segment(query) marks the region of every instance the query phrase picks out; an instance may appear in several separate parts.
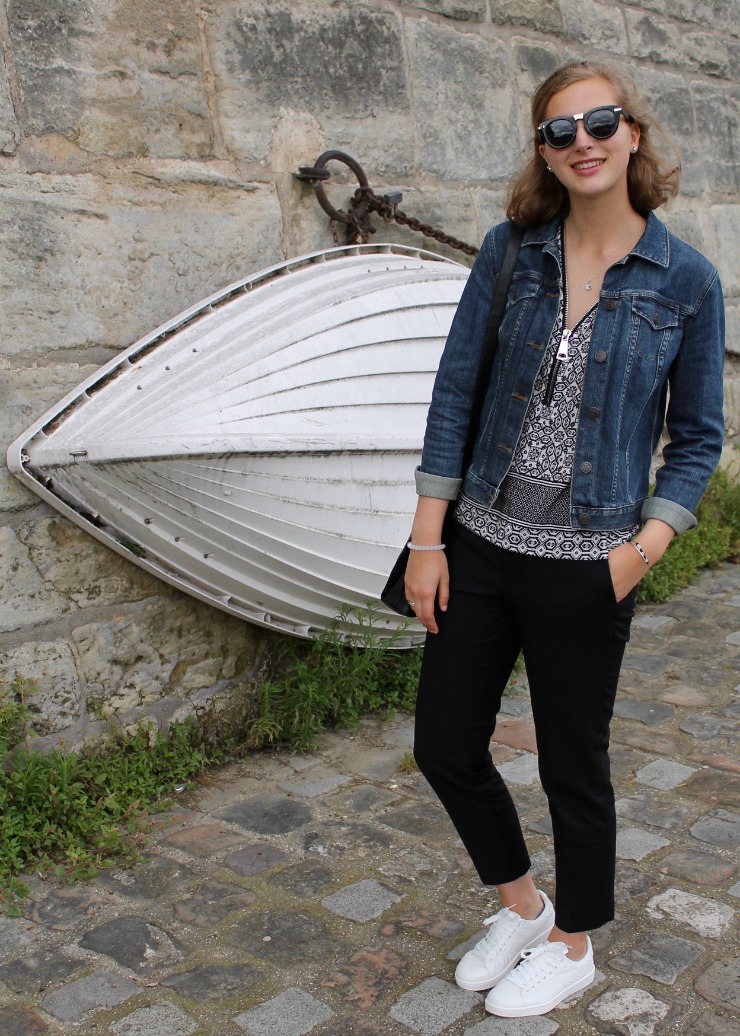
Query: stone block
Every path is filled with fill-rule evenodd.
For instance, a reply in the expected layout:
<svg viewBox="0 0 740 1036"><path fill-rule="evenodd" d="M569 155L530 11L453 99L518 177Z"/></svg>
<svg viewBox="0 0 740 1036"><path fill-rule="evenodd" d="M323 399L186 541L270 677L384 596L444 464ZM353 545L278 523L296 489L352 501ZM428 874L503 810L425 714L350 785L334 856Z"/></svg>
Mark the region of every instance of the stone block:
<svg viewBox="0 0 740 1036"><path fill-rule="evenodd" d="M0 53L0 152L9 155L15 153L20 139L20 133L11 96L4 54Z"/></svg>
<svg viewBox="0 0 740 1036"><path fill-rule="evenodd" d="M54 931L71 931L82 919L94 917L110 901L101 889L92 884L78 883L70 887L52 888L46 896L37 902L31 901L27 908L28 915L35 924L43 925Z"/></svg>
<svg viewBox="0 0 740 1036"><path fill-rule="evenodd" d="M656 879L652 871L644 871L621 860L616 865L615 899L617 903L629 902L651 890L656 883Z"/></svg>
<svg viewBox="0 0 740 1036"><path fill-rule="evenodd" d="M138 1009L110 1025L110 1032L118 1036L189 1036L200 1027L200 1023L196 1021L177 1005L168 1003L155 1003Z"/></svg>
<svg viewBox="0 0 740 1036"><path fill-rule="evenodd" d="M585 1013L585 1019L600 1032L628 1036L652 1036L662 1027L661 1023L668 1017L670 1009L669 1004L653 996L648 992L639 988L630 987L616 990L608 990L589 1004Z"/></svg>
<svg viewBox="0 0 740 1036"><path fill-rule="evenodd" d="M697 839L722 848L737 849L740 845L740 813L720 809L699 819L690 829L690 833Z"/></svg>
<svg viewBox="0 0 740 1036"><path fill-rule="evenodd" d="M71 959L56 947L51 949L41 949L33 953L29 953L0 967L0 982L16 993L37 994L49 987L65 980L76 971L80 970L83 965L81 961ZM0 1032L4 1031L0 1024Z"/></svg>
<svg viewBox="0 0 740 1036"><path fill-rule="evenodd" d="M37 735L42 736L60 732L77 721L82 713L82 691L73 654L67 641L58 640L50 642L32 641L7 650L0 655L0 687L9 685L17 674L34 682L28 689L26 703L30 712L30 727Z"/></svg>
<svg viewBox="0 0 740 1036"><path fill-rule="evenodd" d="M721 1008L733 1012L740 1012L740 958L736 957L732 959L725 959L714 962L694 983L695 990L706 1000L717 1005Z"/></svg>
<svg viewBox="0 0 740 1036"><path fill-rule="evenodd" d="M314 798L336 789L352 780L349 776L329 769L320 765L311 768L280 783L280 788L290 794L294 794L304 798Z"/></svg>
<svg viewBox="0 0 740 1036"><path fill-rule="evenodd" d="M299 863L282 869L265 877L269 882L287 890L297 898L301 899L314 896L333 881L335 877L333 870L323 864L303 861Z"/></svg>
<svg viewBox="0 0 740 1036"><path fill-rule="evenodd" d="M397 797L397 793L366 784L353 784L326 800L334 812L348 815L369 814L377 809L390 804Z"/></svg>
<svg viewBox="0 0 740 1036"><path fill-rule="evenodd" d="M360 750L352 747L343 758L341 765L354 774L373 780L385 781L397 777L404 752L401 748L391 749L374 749Z"/></svg>
<svg viewBox="0 0 740 1036"><path fill-rule="evenodd" d="M731 53L717 33L707 32L688 32L682 34L683 58L690 68L710 76L729 78L731 67Z"/></svg>
<svg viewBox="0 0 740 1036"><path fill-rule="evenodd" d="M669 832L677 832L683 828L689 819L696 815L696 811L680 802L675 801L670 804L666 804L652 792L642 792L633 795L619 798L616 803L617 815L641 823L645 823Z"/></svg>
<svg viewBox="0 0 740 1036"><path fill-rule="evenodd" d="M676 621L672 617L658 614L637 612L631 624L633 629L644 629L652 631L658 630Z"/></svg>
<svg viewBox="0 0 740 1036"><path fill-rule="evenodd" d="M697 112L695 146L700 149L711 148L712 162L705 165L708 190L732 194L736 193L738 186L738 167L735 142L740 131L740 109L737 94L724 85L696 81L691 83L691 96ZM736 284L738 273L736 268L733 280ZM737 211L732 213L737 226ZM735 238L736 255L738 245Z"/></svg>
<svg viewBox="0 0 740 1036"><path fill-rule="evenodd" d="M501 764L498 768L502 776L507 783L530 785L539 781L539 773L537 756L530 753L526 753L512 761Z"/></svg>
<svg viewBox="0 0 740 1036"><path fill-rule="evenodd" d="M411 835L423 836L428 834L431 828L440 826L444 818L439 806L430 802L420 802L412 805L400 807L379 815L378 820L383 824Z"/></svg>
<svg viewBox="0 0 740 1036"><path fill-rule="evenodd" d="M28 946L33 942L33 936L29 929L29 925L25 923L0 916L0 955L5 955Z"/></svg>
<svg viewBox="0 0 740 1036"><path fill-rule="evenodd" d="M27 548L21 542L13 528L0 526L0 633L12 632L28 626L56 619L69 610L69 603L44 579L34 563ZM22 675L33 677L33 671Z"/></svg>
<svg viewBox="0 0 740 1036"><path fill-rule="evenodd" d="M356 145L374 135L374 153L392 167L396 157L401 165L410 159L408 140L413 139L399 17L389 12L351 5L314 5L305 1L297 3L229 0L218 6L218 16L206 20L205 29L219 102L220 121L227 149L232 156L264 163L270 149L276 113L282 108L314 117L331 137L330 146L349 152L370 165L370 154ZM310 162L317 156L305 156Z"/></svg>
<svg viewBox="0 0 740 1036"><path fill-rule="evenodd" d="M334 1012L325 1004L301 989L289 988L270 1000L251 1008L234 1018L235 1023L251 1036L303 1036L331 1018Z"/></svg>
<svg viewBox="0 0 740 1036"><path fill-rule="evenodd" d="M203 965L187 971L182 971L161 980L159 985L174 989L185 997L201 1002L224 999L240 995L262 977L262 973L256 968L248 964L231 965L220 962L215 965Z"/></svg>
<svg viewBox="0 0 740 1036"><path fill-rule="evenodd" d="M658 63L666 63L679 66L683 63L682 44L683 37L679 28L672 22L659 15L625 9L630 42L630 52L634 56Z"/></svg>
<svg viewBox="0 0 740 1036"><path fill-rule="evenodd" d="M657 759L641 768L635 775L635 780L643 785L660 790L671 790L683 783L693 774L697 772L695 768L686 766L667 759Z"/></svg>
<svg viewBox="0 0 740 1036"><path fill-rule="evenodd" d="M489 0L490 14L493 25L508 25L525 26L545 34L558 36L563 31L563 20L557 0L534 0L524 5L515 0ZM550 73L545 73L543 79Z"/></svg>
<svg viewBox="0 0 740 1036"><path fill-rule="evenodd" d="M264 835L281 834L293 831L309 822L312 816L311 811L304 803L298 802L276 793L267 792L220 810L217 816L249 831Z"/></svg>
<svg viewBox="0 0 740 1036"><path fill-rule="evenodd" d="M660 218L668 228L670 232L703 253L707 250L704 234L696 213L671 209L671 212L661 212ZM675 204L680 206L680 199Z"/></svg>
<svg viewBox="0 0 740 1036"><path fill-rule="evenodd" d="M617 847L616 854L618 859L639 861L651 853L669 844L669 840L637 828L629 828L617 832Z"/></svg>
<svg viewBox="0 0 740 1036"><path fill-rule="evenodd" d="M462 1036L555 1036L560 1030L558 1023L546 1017L536 1017L509 1019L496 1018L489 1015L484 1021L478 1023L471 1028L465 1030Z"/></svg>
<svg viewBox="0 0 740 1036"><path fill-rule="evenodd" d="M611 959L611 963L617 970L631 974L644 975L664 985L673 985L681 974L693 965L705 951L700 944L662 932L655 932L648 935L624 953Z"/></svg>
<svg viewBox="0 0 740 1036"><path fill-rule="evenodd" d="M718 804L732 808L740 809L740 778L730 775L711 770L702 770L689 780L683 790L688 795L695 796L713 804Z"/></svg>
<svg viewBox="0 0 740 1036"><path fill-rule="evenodd" d="M331 935L325 926L316 918L292 909L286 912L268 911L257 915L251 914L245 919L232 922L224 938L229 945L236 947L238 951L261 959L272 969L279 967L287 968L294 976L295 965L335 955L341 948L341 943Z"/></svg>
<svg viewBox="0 0 740 1036"><path fill-rule="evenodd" d="M679 728L700 740L712 740L718 738L735 737L740 726L736 720L715 715L691 714L679 723Z"/></svg>
<svg viewBox="0 0 740 1036"><path fill-rule="evenodd" d="M671 655L651 653L633 649L628 649L624 661L623 668L652 676L661 675L671 665L676 661Z"/></svg>
<svg viewBox="0 0 740 1036"><path fill-rule="evenodd" d="M395 904L401 902L404 897L374 879L366 879L353 885L348 886L321 900L322 905L328 910L337 915L351 920L364 922L378 917Z"/></svg>
<svg viewBox="0 0 740 1036"><path fill-rule="evenodd" d="M425 11L455 20L480 22L486 20L486 0L400 0L399 4L400 8L408 8L414 11Z"/></svg>
<svg viewBox="0 0 740 1036"><path fill-rule="evenodd" d="M424 1036L435 1036L481 1003L483 998L479 994L464 991L452 984L437 978L429 978L400 997L391 1008L389 1014L397 1022Z"/></svg>
<svg viewBox="0 0 740 1036"><path fill-rule="evenodd" d="M126 899L136 898L156 899L177 888L182 888L183 884L192 876L192 870L182 864L160 856L148 857L144 857L137 861L136 866L130 870L108 870L99 876L98 882Z"/></svg>
<svg viewBox="0 0 740 1036"><path fill-rule="evenodd" d="M519 146L507 50L502 42L457 32L447 27L422 20L407 23L407 40L418 128L420 165L425 172L445 179L469 181L507 180L517 168Z"/></svg>
<svg viewBox="0 0 740 1036"><path fill-rule="evenodd" d="M688 849L678 851L669 855L662 860L659 868L661 873L676 876L703 885L718 885L732 876L736 870L736 866L728 860L716 855L695 850Z"/></svg>
<svg viewBox="0 0 740 1036"><path fill-rule="evenodd" d="M166 964L179 961L184 955L177 941L164 930L141 917L131 916L122 916L91 929L79 941L79 945L84 949L108 956L124 967L141 974Z"/></svg>
<svg viewBox="0 0 740 1036"><path fill-rule="evenodd" d="M696 197L702 194L706 187L705 172L707 167L698 149L694 118L701 122L706 116L694 116L692 97L688 91L683 76L646 67L633 67L631 71L643 95L647 97L670 138L674 138L680 151L682 160L681 194L688 197ZM658 138L652 143L671 165L675 163L675 155ZM668 614L674 614L672 609L664 606L662 610Z"/></svg>
<svg viewBox="0 0 740 1036"><path fill-rule="evenodd" d="M620 718L631 719L649 726L653 726L674 715L675 711L670 705L636 699L632 700L623 698L616 701L614 710L614 714Z"/></svg>
<svg viewBox="0 0 740 1036"><path fill-rule="evenodd" d="M728 205L711 205L708 214L717 248L712 250L711 258L718 268L726 296L736 296L740 294L740 246L737 239L740 234L740 215L737 210L738 206ZM726 141L722 144L721 150L726 149L728 145ZM729 173L727 177L729 183Z"/></svg>
<svg viewBox="0 0 740 1036"><path fill-rule="evenodd" d="M584 3L580 0L559 0L563 22L563 32L566 37L576 40L590 48L604 51L612 55L623 55L627 53L627 45L623 20L620 12L615 8L592 2Z"/></svg>
<svg viewBox="0 0 740 1036"><path fill-rule="evenodd" d="M705 1011L694 1020L692 1024L692 1036L740 1036L740 1024L728 1018L719 1016L708 1011Z"/></svg>
<svg viewBox="0 0 740 1036"><path fill-rule="evenodd" d="M23 84L24 117L29 133L39 136L57 132L76 142L85 151L113 156L148 155L179 158L207 158L211 154L212 138L196 10L183 0L176 0L165 7L135 4L116 5L110 0L91 0L84 4L68 5L62 0L8 4L8 26L16 64Z"/></svg>
<svg viewBox="0 0 740 1036"><path fill-rule="evenodd" d="M359 950L320 983L325 988L337 989L345 1000L356 1005L360 1012L371 1008L380 997L385 995L404 978L410 967L409 962L387 948L374 946Z"/></svg>
<svg viewBox="0 0 740 1036"><path fill-rule="evenodd" d="M184 828L160 839L160 845L177 849L197 859L208 859L226 850L244 842L243 836L224 825L210 824L204 824Z"/></svg>
<svg viewBox="0 0 740 1036"><path fill-rule="evenodd" d="M179 166L179 179L166 167L142 167L140 176L62 176L6 172L0 179L0 267L13 271L13 289L3 303L5 356L22 354L48 365L49 357L79 346L124 347L221 287L281 259L281 210L273 187L235 181L213 172L208 186L188 180L189 167Z"/></svg>
<svg viewBox="0 0 740 1036"><path fill-rule="evenodd" d="M208 927L221 921L232 912L240 911L253 904L257 898L254 892L234 885L208 881L196 892L190 895L184 895L173 902L173 911L176 918L186 924Z"/></svg>
<svg viewBox="0 0 740 1036"><path fill-rule="evenodd" d="M109 1009L118 1005L140 992L140 987L130 980L106 971L99 970L67 985L45 997L40 1004L42 1010L62 1023L79 1023L97 1010Z"/></svg>
<svg viewBox="0 0 740 1036"><path fill-rule="evenodd" d="M234 871L241 876L246 877L269 870L291 858L287 854L276 847L265 844L254 843L232 853L223 860L223 865Z"/></svg>
<svg viewBox="0 0 740 1036"><path fill-rule="evenodd" d="M652 917L662 919L667 916L675 923L687 927L701 936L717 939L732 926L735 912L731 907L717 901L672 888L651 898L646 907L648 914Z"/></svg>

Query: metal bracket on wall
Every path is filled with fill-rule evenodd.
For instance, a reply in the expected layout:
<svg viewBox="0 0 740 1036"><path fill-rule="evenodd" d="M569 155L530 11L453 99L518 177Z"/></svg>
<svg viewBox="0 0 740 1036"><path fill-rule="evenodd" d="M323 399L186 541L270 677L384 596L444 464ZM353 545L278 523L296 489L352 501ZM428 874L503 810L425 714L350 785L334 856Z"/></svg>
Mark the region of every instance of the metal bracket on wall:
<svg viewBox="0 0 740 1036"><path fill-rule="evenodd" d="M345 224L346 244L366 243L375 230L370 221L371 213L377 213L386 223L395 222L434 240L471 256L477 256L479 249L449 235L443 231L406 214L398 208L403 195L398 191L379 196L370 187L363 169L356 160L342 151L330 150L321 154L313 166L301 166L294 177L313 186L317 200L330 219L334 240L338 245L337 224ZM346 165L356 177L359 184L350 202L348 211L335 208L328 199L324 185L331 178L326 166L331 161L337 161Z"/></svg>

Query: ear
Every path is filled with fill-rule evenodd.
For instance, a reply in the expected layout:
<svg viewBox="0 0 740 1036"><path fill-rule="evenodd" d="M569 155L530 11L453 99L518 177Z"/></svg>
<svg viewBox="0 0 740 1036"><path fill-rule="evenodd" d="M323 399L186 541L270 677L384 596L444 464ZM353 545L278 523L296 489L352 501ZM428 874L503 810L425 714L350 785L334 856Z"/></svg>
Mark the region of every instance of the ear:
<svg viewBox="0 0 740 1036"><path fill-rule="evenodd" d="M641 131L639 125L635 122L629 124L630 128L631 136L631 146L634 147L638 146L640 141Z"/></svg>
<svg viewBox="0 0 740 1036"><path fill-rule="evenodd" d="M545 156L545 145L543 144L539 144L538 146L538 150L541 157L547 162L547 160ZM639 138L639 133L638 135L638 140Z"/></svg>

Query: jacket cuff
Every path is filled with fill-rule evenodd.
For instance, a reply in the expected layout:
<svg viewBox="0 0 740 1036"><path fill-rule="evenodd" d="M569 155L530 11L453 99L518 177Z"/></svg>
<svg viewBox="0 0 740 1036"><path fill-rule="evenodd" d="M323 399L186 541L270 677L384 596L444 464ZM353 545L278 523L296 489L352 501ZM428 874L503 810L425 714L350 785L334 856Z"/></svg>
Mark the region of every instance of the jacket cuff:
<svg viewBox="0 0 740 1036"><path fill-rule="evenodd" d="M662 497L650 496L644 501L641 511L641 519L645 521L650 518L658 519L671 526L678 535L698 525L698 521L692 512L678 503Z"/></svg>
<svg viewBox="0 0 740 1036"><path fill-rule="evenodd" d="M458 495L462 482L462 478L453 478L431 474L423 471L418 466L415 470L416 491L418 495L437 499L454 500Z"/></svg>

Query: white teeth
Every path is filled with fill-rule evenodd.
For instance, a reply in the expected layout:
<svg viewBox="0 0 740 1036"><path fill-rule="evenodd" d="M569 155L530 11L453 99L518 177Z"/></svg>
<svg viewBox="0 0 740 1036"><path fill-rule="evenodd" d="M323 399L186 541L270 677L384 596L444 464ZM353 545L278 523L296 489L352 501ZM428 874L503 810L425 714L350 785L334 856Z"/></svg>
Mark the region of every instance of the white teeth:
<svg viewBox="0 0 740 1036"><path fill-rule="evenodd" d="M584 170L597 167L603 163L603 160L588 161L590 162L576 163L573 167L580 170Z"/></svg>

